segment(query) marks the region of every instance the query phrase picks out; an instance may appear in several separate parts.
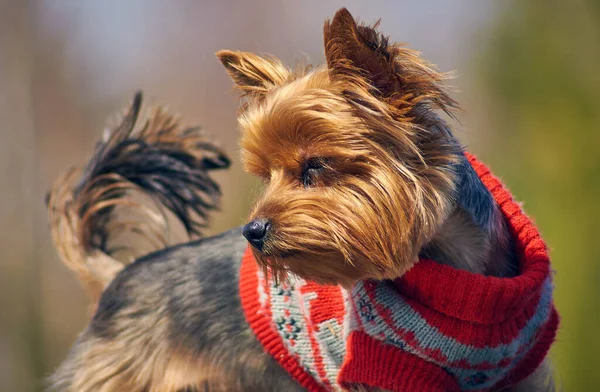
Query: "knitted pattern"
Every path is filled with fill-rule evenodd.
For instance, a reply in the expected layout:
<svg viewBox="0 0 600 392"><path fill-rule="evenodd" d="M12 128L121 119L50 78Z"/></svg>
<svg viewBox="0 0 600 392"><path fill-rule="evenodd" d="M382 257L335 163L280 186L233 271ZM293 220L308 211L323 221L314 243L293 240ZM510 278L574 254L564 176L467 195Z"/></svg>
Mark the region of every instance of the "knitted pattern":
<svg viewBox="0 0 600 392"><path fill-rule="evenodd" d="M500 207L513 237L520 266L520 274L513 278L499 278L474 274L422 259L402 277L393 281L361 281L348 293L336 286L321 286L293 277L287 282L276 285L270 275L265 277L256 265L250 249L245 253L241 267L240 293L245 314L252 329L265 348L299 383L310 391L328 391L359 383L397 391L429 391L490 390L517 383L531 374L545 357L554 339L558 325L558 315L552 303L552 287L550 264L546 247L536 228L498 179L469 153L465 155Z"/></svg>
<svg viewBox="0 0 600 392"><path fill-rule="evenodd" d="M266 350L302 385L310 391L337 391L342 389L337 382L337 377L345 356L345 343L343 335L343 324L345 315L346 291L337 286L322 286L290 275L287 281L276 284L270 273L266 277L258 267L249 248L243 256L240 281L240 292L245 313L249 323Z"/></svg>

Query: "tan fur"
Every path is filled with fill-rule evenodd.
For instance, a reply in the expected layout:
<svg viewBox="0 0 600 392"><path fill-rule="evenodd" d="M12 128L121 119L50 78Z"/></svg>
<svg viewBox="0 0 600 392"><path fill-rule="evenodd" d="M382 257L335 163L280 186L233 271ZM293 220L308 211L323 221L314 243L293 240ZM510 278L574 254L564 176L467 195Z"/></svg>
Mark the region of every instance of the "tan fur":
<svg viewBox="0 0 600 392"><path fill-rule="evenodd" d="M432 240L428 245L437 247L443 255L448 258L450 264L452 260L460 260L462 269L475 273L485 274L480 261L491 254L491 245L486 237L475 226L469 217L464 212L458 211L454 211L443 224ZM445 261L435 257L436 262L443 262Z"/></svg>
<svg viewBox="0 0 600 392"><path fill-rule="evenodd" d="M221 52L217 54L241 90L260 91L260 99L250 100L240 116L242 160L247 171L262 178L267 186L250 219L265 218L271 222L273 229L262 252L254 252L258 262L283 274L288 271L322 283L333 283L348 286L360 279L382 279L400 276L413 265L422 246L431 239L450 212L455 181L450 167L456 160L456 147L443 142L443 136L424 128L416 106L423 105L449 110L455 104L444 91L440 82L445 79L412 51L402 47L385 43L390 56L382 56L368 49L357 51L374 34L372 29L357 26L353 20L337 15L335 20L325 25L325 46L328 65L299 76L277 66L277 78L262 75L272 75L273 59L257 60L256 55L239 52ZM304 165L313 158L323 160L325 168L313 187L305 189L299 181ZM382 73L390 72L385 81ZM377 80L368 77L377 74Z"/></svg>
<svg viewBox="0 0 600 392"><path fill-rule="evenodd" d="M73 170L56 181L48 199L48 209L51 232L55 247L64 263L76 274L93 302L97 302L102 292L106 286L123 267L121 262L101 252L95 251L88 253L81 243L80 235L83 231L82 227L84 223L77 211L77 203L73 200L72 186L74 175L77 171Z"/></svg>
<svg viewBox="0 0 600 392"><path fill-rule="evenodd" d="M113 392L118 391L141 392L176 392L191 385L211 385L214 391L222 390L224 381L220 372L211 362L190 354L185 348L175 348L164 338L169 332L168 317L156 318L157 314L164 314L164 309L155 309L156 313L148 313L146 317L128 318L126 314L121 318L120 329L129 333L120 334L118 340L97 338L91 338L77 355L77 363L68 363L74 367L73 372L60 368L57 374L74 377L63 382L71 387L67 391L88 392ZM52 382L60 387L63 381L55 378ZM155 302L147 304L154 307ZM126 324L135 323L134 327Z"/></svg>

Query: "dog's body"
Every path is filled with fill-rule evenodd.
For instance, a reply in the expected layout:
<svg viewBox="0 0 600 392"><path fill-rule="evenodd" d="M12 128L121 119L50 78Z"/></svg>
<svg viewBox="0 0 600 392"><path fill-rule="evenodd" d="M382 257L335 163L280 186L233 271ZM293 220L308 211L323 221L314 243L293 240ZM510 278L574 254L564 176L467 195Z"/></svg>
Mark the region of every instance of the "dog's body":
<svg viewBox="0 0 600 392"><path fill-rule="evenodd" d="M252 333L242 311L238 292L239 264L247 243L238 228L213 237L169 248L144 257L124 269L104 292L95 316L54 378L56 390L65 391L298 391L303 390L263 349Z"/></svg>
<svg viewBox="0 0 600 392"><path fill-rule="evenodd" d="M140 133L133 132L140 103L136 101L125 119L96 155L79 186L72 193L67 183L56 189L50 199L55 238L65 260L80 274L95 301L103 291L92 321L52 379L56 391L287 391L304 390L258 342L243 313L238 288L241 258L250 241L257 262L284 280L289 271L318 282L339 284L349 289L359 280L399 278L422 257L476 274L512 278L520 272L515 247L500 209L463 154L461 146L433 109L451 110L455 104L441 88L441 77L411 51L391 45L372 28L358 25L344 9L325 28L327 66L294 74L276 60L245 53L224 51L217 54L248 100L241 114L243 161L248 171L265 179L266 191L255 207L249 224L214 237L168 248L144 257L125 267L113 258L107 246L115 205L126 204L128 190L138 190L156 198L182 220L189 234L199 234L191 211L203 218L217 206L219 192L208 171L226 167L229 162L219 149L185 131L179 133L170 121L150 120ZM551 370L546 360L535 373L509 390L518 391L551 391ZM137 155L130 155L132 145L142 149ZM356 382L352 389L368 388ZM204 197L193 197L194 190Z"/></svg>

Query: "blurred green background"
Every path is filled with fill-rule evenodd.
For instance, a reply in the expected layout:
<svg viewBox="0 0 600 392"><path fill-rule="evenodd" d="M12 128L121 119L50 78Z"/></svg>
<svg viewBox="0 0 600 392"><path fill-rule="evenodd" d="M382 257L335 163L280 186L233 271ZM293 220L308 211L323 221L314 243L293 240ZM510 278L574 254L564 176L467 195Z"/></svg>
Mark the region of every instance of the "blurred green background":
<svg viewBox="0 0 600 392"><path fill-rule="evenodd" d="M381 1L176 1L0 1L0 196L0 387L0 391L40 391L44 377L53 371L87 320L87 300L76 279L60 264L50 240L42 197L58 174L71 165L85 163L108 118L126 104L137 87L145 90L148 101L166 104L192 123L200 123L222 143L234 158L237 154L236 104L229 80L214 56L214 51L225 48L272 53L289 63L306 57L315 64L323 61L321 23L343 5L361 19L372 23L382 16L381 29L395 40L407 42L445 71L457 70L457 97L467 112L455 125L459 138L501 177L538 223L550 247L556 274L556 301L563 321L552 355L565 391L600 391L600 334L600 238L594 228L600 220L600 27L600 1L588 0L535 0L495 1L491 0ZM258 185L236 165L218 178L224 189L223 212L215 216L211 234L242 223Z"/></svg>

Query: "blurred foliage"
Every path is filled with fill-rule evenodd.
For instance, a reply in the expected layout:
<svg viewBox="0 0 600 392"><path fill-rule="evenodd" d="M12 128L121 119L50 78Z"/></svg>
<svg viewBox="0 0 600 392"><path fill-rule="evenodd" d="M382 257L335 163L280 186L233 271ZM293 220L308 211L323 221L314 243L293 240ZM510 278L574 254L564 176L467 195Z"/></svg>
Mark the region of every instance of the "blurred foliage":
<svg viewBox="0 0 600 392"><path fill-rule="evenodd" d="M486 123L491 129L485 158L511 187L518 199L526 201L525 208L536 219L550 248L556 275L556 302L562 317L561 329L553 353L559 380L567 391L585 391L600 390L600 336L595 328L600 324L599 300L600 296L600 240L595 229L600 217L600 107L600 1L519 0L511 2L499 20L480 64L481 88L490 98Z"/></svg>

